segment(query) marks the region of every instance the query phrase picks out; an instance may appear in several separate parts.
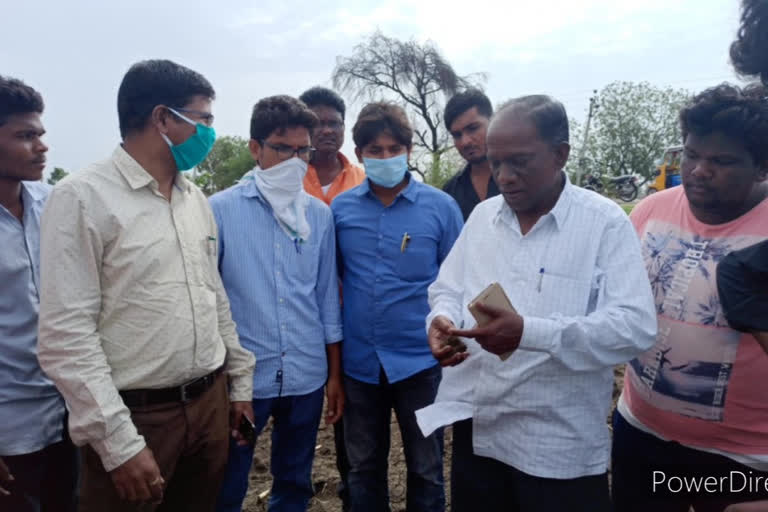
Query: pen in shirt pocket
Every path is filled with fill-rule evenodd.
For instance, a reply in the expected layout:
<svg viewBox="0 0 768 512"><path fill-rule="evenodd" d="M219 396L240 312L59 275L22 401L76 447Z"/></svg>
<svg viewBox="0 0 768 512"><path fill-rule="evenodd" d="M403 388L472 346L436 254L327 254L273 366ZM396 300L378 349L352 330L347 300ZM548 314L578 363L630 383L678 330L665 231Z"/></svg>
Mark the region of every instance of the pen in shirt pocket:
<svg viewBox="0 0 768 512"><path fill-rule="evenodd" d="M216 254L216 245L217 241L215 236L208 236L206 240L207 244L207 249L208 255L212 256Z"/></svg>
<svg viewBox="0 0 768 512"><path fill-rule="evenodd" d="M401 253L404 253L411 239L410 235L406 232L405 232L402 239L400 249L401 249Z"/></svg>

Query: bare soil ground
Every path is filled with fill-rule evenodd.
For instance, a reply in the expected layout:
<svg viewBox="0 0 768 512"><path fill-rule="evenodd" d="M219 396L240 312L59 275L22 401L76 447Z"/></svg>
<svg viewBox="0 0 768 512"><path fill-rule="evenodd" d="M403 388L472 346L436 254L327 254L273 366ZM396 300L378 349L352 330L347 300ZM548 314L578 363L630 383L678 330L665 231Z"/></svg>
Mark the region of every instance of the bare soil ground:
<svg viewBox="0 0 768 512"><path fill-rule="evenodd" d="M321 424L318 436L316 452L313 469L313 479L316 494L310 503L309 512L341 512L341 502L336 493L339 477L335 463L333 428ZM271 484L271 477L269 467L272 427L270 423L261 434L257 442L250 480L249 491L244 504L244 512L261 512L267 510L268 495ZM389 473L391 508L393 512L405 511L405 462L399 430L393 415L391 428L392 434L389 462ZM445 442L446 452L444 462L444 470L446 489L447 510L450 510L449 473L450 469L452 432L448 427L445 431ZM613 396L614 406L618 397L623 379L623 366L615 371L615 382Z"/></svg>

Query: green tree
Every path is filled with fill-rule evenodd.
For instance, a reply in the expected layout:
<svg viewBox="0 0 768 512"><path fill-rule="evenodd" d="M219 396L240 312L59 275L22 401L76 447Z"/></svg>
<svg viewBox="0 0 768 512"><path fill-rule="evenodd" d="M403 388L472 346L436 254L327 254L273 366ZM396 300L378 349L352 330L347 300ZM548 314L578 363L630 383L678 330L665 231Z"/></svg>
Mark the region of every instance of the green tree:
<svg viewBox="0 0 768 512"><path fill-rule="evenodd" d="M228 188L234 184L248 171L253 168L255 164L248 148L248 141L240 137L232 136L222 136L217 139L211 151L204 161L198 166L193 180L207 196Z"/></svg>
<svg viewBox="0 0 768 512"><path fill-rule="evenodd" d="M58 167L54 167L54 171L51 174L47 181L47 184L54 185L64 178L69 174L62 168Z"/></svg>
<svg viewBox="0 0 768 512"><path fill-rule="evenodd" d="M430 181L429 174L434 171L441 172L445 167L440 163L441 158L452 146L450 136L444 126L442 116L446 100L460 90L476 85L486 78L483 73L465 76L459 76L431 41L421 44L413 40L403 41L383 35L380 31L376 31L363 42L355 47L352 55L348 57L338 57L332 76L334 87L352 94L358 99L374 100L387 99L394 100L404 107L411 118L414 129L414 166L412 170L419 173L425 181Z"/></svg>
<svg viewBox="0 0 768 512"><path fill-rule="evenodd" d="M572 123L572 157L575 161L585 143L582 162L573 161L570 168L581 167L584 173L597 173L614 176L625 174L633 174L649 179L654 169L654 160L661 156L668 146L680 143L681 136L678 121L679 111L690 96L687 91L670 87L660 88L645 82L614 82L603 88L596 96L596 103L587 140L583 140L583 126L578 123Z"/></svg>
<svg viewBox="0 0 768 512"><path fill-rule="evenodd" d="M431 166L426 178L425 183L441 189L449 179L459 171L466 163L455 148L451 147L441 155L440 159L432 159Z"/></svg>

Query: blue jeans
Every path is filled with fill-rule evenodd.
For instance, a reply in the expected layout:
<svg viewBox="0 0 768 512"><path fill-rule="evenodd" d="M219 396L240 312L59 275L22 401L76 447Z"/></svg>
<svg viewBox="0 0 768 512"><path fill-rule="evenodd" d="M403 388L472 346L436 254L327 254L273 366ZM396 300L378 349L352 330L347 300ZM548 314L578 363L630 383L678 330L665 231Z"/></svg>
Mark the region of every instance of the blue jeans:
<svg viewBox="0 0 768 512"><path fill-rule="evenodd" d="M441 377L441 369L437 365L398 382L389 384L382 370L379 384L369 384L344 376L346 405L343 418L344 422L345 444L350 465L350 471L348 479L351 512L389 512L389 498L387 472L390 443L390 428L391 410L395 411L403 441L407 470L406 509L410 512L442 512L445 508L443 469L443 431L439 430L425 439L416 422L415 411L433 403Z"/></svg>
<svg viewBox="0 0 768 512"><path fill-rule="evenodd" d="M319 424L324 400L322 387L310 394L253 400L254 422L257 433L261 433L271 415L274 419L270 465L273 481L268 508L270 512L304 512L313 493L311 473ZM240 512L248 489L249 477L254 451L252 446L238 446L232 441L225 477L216 508L217 512Z"/></svg>

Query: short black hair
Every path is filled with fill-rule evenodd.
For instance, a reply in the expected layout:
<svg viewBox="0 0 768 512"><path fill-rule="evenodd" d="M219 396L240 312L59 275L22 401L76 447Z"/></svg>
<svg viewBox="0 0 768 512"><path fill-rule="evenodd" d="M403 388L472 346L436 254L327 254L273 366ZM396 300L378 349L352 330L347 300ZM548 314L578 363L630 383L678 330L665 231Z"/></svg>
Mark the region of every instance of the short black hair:
<svg viewBox="0 0 768 512"><path fill-rule="evenodd" d="M741 20L737 38L732 44L730 50L731 59L737 71L743 75L754 75L760 77L764 85L768 85L768 0L743 0Z"/></svg>
<svg viewBox="0 0 768 512"><path fill-rule="evenodd" d="M23 81L9 77L5 77L0 75L0 125L3 125L11 115L33 113L42 113L44 109L44 103L40 94L34 89L27 85Z"/></svg>
<svg viewBox="0 0 768 512"><path fill-rule="evenodd" d="M490 118L493 114L493 108L491 102L482 90L475 88L470 88L462 92L455 94L447 103L444 112L444 120L446 128L450 131L450 127L455 120L464 113L474 107L476 107L479 114L485 117Z"/></svg>
<svg viewBox="0 0 768 512"><path fill-rule="evenodd" d="M717 133L721 133L734 140L741 141L756 163L761 164L768 163L768 102L765 98L768 93L765 87L759 84L753 84L742 88L724 83L698 94L681 110L680 117L681 131L684 139L691 133L701 136Z"/></svg>
<svg viewBox="0 0 768 512"><path fill-rule="evenodd" d="M402 107L394 103L381 101L368 104L361 111L353 128L353 137L356 147L363 148L383 133L390 135L399 143L410 149L412 147L413 131L405 111Z"/></svg>
<svg viewBox="0 0 768 512"><path fill-rule="evenodd" d="M158 105L165 105L172 108L182 108L190 102L194 96L203 96L215 100L215 92L208 80L199 73L169 60L145 60L132 65L123 78L119 88L117 102L121 137L143 130L154 108Z"/></svg>
<svg viewBox="0 0 768 512"><path fill-rule="evenodd" d="M503 104L496 115L510 108L521 111L530 118L536 127L542 139L553 146L570 142L569 121L565 107L561 102L547 95L529 95L510 100Z"/></svg>
<svg viewBox="0 0 768 512"><path fill-rule="evenodd" d="M319 121L316 114L310 110L304 102L287 95L278 95L260 99L253 108L250 125L250 138L257 141L263 141L276 131L282 133L286 128L295 127L305 127L311 133Z"/></svg>
<svg viewBox="0 0 768 512"><path fill-rule="evenodd" d="M346 108L344 100L334 91L330 89L318 86L315 86L304 92L299 98L302 101L310 108L317 106L325 106L336 109L340 114L343 121L345 117Z"/></svg>

